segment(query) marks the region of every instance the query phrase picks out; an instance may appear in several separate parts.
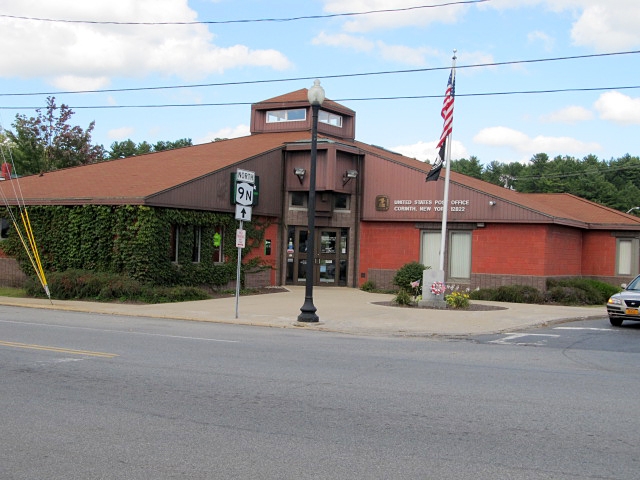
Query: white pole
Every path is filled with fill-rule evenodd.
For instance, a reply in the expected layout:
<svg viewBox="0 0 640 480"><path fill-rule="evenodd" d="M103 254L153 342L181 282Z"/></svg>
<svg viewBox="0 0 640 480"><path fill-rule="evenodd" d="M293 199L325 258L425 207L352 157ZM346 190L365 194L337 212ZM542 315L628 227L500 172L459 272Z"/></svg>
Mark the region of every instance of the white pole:
<svg viewBox="0 0 640 480"><path fill-rule="evenodd" d="M240 290L241 276L242 249L241 247L238 247L237 264L236 284L235 305L235 318L238 319L239 303ZM243 230L243 222L241 219L239 225L239 230Z"/></svg>
<svg viewBox="0 0 640 480"><path fill-rule="evenodd" d="M452 134L449 134L446 140L445 159L446 165L446 169L443 204L443 211L441 233L440 255L439 262L439 270L444 273L444 265L446 241L447 225L447 221L449 206L449 188L450 174L451 150ZM455 85L455 76L456 54L457 50L454 50L454 55L452 61L452 69L451 73L452 81L452 85Z"/></svg>

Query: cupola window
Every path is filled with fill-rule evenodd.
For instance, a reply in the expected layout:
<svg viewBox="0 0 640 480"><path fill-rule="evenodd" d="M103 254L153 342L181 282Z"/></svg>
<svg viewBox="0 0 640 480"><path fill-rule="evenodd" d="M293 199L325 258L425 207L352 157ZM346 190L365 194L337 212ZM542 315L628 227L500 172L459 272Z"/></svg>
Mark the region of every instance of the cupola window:
<svg viewBox="0 0 640 480"><path fill-rule="evenodd" d="M341 128L342 126L342 116L325 111L321 110L319 112L318 120L319 122L327 124Z"/></svg>
<svg viewBox="0 0 640 480"><path fill-rule="evenodd" d="M266 115L267 123L272 123L294 121L302 121L306 120L306 109L290 109L286 110L275 110L267 111Z"/></svg>

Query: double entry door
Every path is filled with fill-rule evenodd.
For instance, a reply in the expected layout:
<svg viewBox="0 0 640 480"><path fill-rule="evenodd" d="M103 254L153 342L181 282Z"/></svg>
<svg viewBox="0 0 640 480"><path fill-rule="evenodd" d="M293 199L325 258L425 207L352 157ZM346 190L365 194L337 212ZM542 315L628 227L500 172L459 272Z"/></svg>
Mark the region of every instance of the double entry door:
<svg viewBox="0 0 640 480"><path fill-rule="evenodd" d="M289 235L286 254L287 262L287 284L305 284L308 271L313 277L313 285L332 286L347 286L348 249L348 228L332 228L320 227L315 229L315 253L307 252L307 243L309 232L307 227L289 227Z"/></svg>

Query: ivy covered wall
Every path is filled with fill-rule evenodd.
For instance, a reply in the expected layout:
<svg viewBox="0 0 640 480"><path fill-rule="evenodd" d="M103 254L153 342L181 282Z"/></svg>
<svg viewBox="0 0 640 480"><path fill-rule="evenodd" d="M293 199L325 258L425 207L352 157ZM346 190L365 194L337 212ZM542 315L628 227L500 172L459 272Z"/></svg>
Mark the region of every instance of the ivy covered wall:
<svg viewBox="0 0 640 480"><path fill-rule="evenodd" d="M236 279L237 249L235 245L235 233L238 224L231 214L137 206L118 206L85 205L81 206L28 206L28 213L45 273L73 269L124 274L141 281L159 285L199 285L222 286ZM177 225L180 231L187 231L195 226L201 228L200 262L193 262L194 235L181 235L178 244L178 262L173 262L171 258L171 235L172 225ZM28 275L33 275L33 268L17 235L12 230L3 247L8 254L17 258L23 271ZM243 252L243 256L261 243L268 222L253 222L243 224L247 234L247 245ZM222 264L214 262L214 232L223 226L224 236L222 243L225 260ZM255 258L243 264L242 274L261 268L261 258Z"/></svg>

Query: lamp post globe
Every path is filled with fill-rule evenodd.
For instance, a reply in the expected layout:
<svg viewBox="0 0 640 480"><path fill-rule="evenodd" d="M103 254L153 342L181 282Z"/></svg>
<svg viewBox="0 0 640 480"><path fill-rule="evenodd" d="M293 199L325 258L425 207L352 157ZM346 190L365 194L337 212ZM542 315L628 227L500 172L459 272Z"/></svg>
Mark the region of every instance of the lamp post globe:
<svg viewBox="0 0 640 480"><path fill-rule="evenodd" d="M310 180L308 204L308 219L307 252L305 279L305 300L298 317L298 322L318 322L319 318L316 312L317 310L313 302L313 288L315 256L315 223L316 197L315 193L316 183L317 145L318 111L325 98L325 93L320 81L316 79L313 86L308 91L308 99L311 106L312 114L312 127L310 161Z"/></svg>

